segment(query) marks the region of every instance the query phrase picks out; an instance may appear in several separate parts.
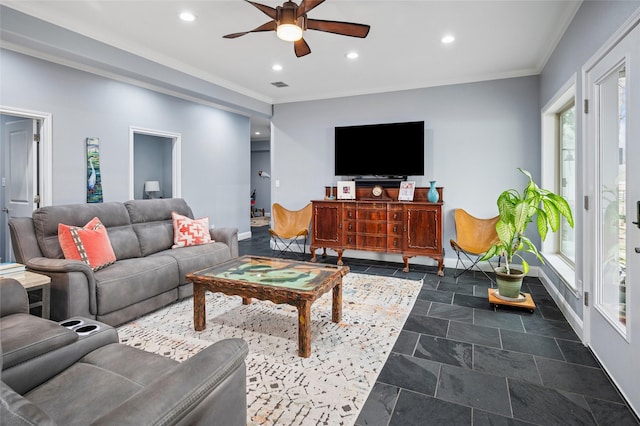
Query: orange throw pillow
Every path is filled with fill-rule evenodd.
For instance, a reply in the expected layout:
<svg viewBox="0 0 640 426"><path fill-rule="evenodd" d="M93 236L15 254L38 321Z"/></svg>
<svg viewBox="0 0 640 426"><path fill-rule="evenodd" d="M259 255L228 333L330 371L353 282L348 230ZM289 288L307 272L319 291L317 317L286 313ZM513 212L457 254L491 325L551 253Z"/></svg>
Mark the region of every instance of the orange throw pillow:
<svg viewBox="0 0 640 426"><path fill-rule="evenodd" d="M116 257L110 242L106 229L99 219L95 217L83 227L79 227L62 224L58 224L58 237L65 259L71 259L80 260L86 263L95 271L116 262Z"/></svg>
<svg viewBox="0 0 640 426"><path fill-rule="evenodd" d="M209 218L207 217L196 219L192 219L172 211L172 218L174 234L174 244L172 248L184 247L211 243L212 241L210 236L209 223Z"/></svg>

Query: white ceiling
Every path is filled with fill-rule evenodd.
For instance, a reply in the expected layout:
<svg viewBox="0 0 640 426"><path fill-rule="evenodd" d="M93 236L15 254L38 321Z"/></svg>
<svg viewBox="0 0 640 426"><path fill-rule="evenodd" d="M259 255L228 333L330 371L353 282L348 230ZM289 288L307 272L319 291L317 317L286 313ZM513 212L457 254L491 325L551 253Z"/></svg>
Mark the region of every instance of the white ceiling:
<svg viewBox="0 0 640 426"><path fill-rule="evenodd" d="M304 37L313 52L309 55L296 59L292 44L278 39L274 32L252 33L236 39L222 39L225 34L253 29L271 19L248 3L240 0L165 0L123 1L111 0L63 1L2 0L9 7L143 57L272 104L408 89L538 74L542 69L580 4L580 0L426 1L405 1L327 0L309 13L308 18L367 23L372 27L367 38L361 39L307 30ZM180 22L178 13L189 10L198 18L192 23ZM457 38L453 44L443 45L440 40L447 33ZM349 60L344 55L354 49L361 56L356 60ZM263 0L259 3L274 7L283 4L278 0ZM271 82L284 81L289 87L275 88ZM273 71L271 67L276 63L282 65L283 71Z"/></svg>

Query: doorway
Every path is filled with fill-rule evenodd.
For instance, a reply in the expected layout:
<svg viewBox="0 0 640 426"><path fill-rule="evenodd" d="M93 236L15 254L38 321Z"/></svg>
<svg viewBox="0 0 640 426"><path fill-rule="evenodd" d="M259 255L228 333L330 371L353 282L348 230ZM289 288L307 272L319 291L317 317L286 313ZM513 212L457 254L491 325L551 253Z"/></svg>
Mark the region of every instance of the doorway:
<svg viewBox="0 0 640 426"><path fill-rule="evenodd" d="M0 204L1 208L0 239L0 258L4 261L15 261L13 253L8 226L9 219L13 217L25 217L30 216L35 208L51 204L51 114L29 111L0 106L0 175Z"/></svg>
<svg viewBox="0 0 640 426"><path fill-rule="evenodd" d="M148 129L130 127L130 199L171 198L181 196L180 185L180 178L181 174L180 165L181 134Z"/></svg>
<svg viewBox="0 0 640 426"><path fill-rule="evenodd" d="M640 49L640 28L637 21L620 40L585 70L585 94L589 103L589 110L586 116L586 147L587 159L585 180L590 205L585 216L585 237L587 256L591 264L585 271L588 293L586 302L585 325L587 342L636 413L640 412L640 369L636 368L640 344L640 224L640 185L640 171L637 166L640 155L640 122L631 118L640 116L640 91L636 88L640 83Z"/></svg>

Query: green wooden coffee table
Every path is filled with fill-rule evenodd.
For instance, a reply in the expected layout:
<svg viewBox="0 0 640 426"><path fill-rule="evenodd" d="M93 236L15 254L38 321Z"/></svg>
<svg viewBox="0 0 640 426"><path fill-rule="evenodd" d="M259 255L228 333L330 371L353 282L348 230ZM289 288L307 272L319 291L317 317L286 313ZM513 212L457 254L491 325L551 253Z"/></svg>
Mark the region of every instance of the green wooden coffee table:
<svg viewBox="0 0 640 426"><path fill-rule="evenodd" d="M226 295L242 296L243 304L250 304L252 299L268 300L278 304L288 304L298 308L298 355L305 358L310 356L311 349L310 322L311 304L329 290L333 290L332 307L332 322L340 323L342 311L342 277L350 271L348 266L320 265L314 263L254 256L242 256L212 267L187 275L187 279L193 283L194 303L194 329L201 332L206 326L205 291L220 292Z"/></svg>

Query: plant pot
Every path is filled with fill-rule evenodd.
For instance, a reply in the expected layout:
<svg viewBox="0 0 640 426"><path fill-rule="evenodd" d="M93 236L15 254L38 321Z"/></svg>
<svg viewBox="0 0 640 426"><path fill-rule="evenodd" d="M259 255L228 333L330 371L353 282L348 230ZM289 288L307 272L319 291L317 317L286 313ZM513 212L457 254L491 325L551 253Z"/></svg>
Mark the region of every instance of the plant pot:
<svg viewBox="0 0 640 426"><path fill-rule="evenodd" d="M496 278L499 295L508 298L519 298L523 280L525 275L522 271L511 268L509 275L504 272L504 267L500 267L495 269Z"/></svg>

